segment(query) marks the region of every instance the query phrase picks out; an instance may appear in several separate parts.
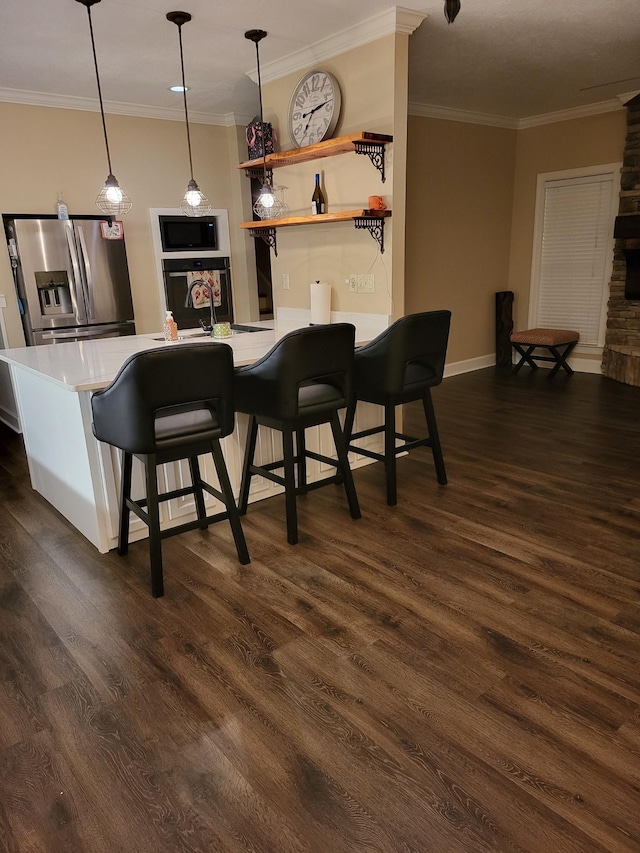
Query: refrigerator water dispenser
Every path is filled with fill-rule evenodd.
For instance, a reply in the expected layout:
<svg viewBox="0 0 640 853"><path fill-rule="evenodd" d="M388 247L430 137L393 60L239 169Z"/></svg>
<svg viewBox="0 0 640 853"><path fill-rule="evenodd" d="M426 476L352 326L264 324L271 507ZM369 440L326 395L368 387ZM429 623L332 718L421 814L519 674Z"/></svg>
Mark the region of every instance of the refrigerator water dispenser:
<svg viewBox="0 0 640 853"><path fill-rule="evenodd" d="M72 304L68 276L65 270L58 271L36 271L35 276L41 310L42 315L67 314L72 311Z"/></svg>

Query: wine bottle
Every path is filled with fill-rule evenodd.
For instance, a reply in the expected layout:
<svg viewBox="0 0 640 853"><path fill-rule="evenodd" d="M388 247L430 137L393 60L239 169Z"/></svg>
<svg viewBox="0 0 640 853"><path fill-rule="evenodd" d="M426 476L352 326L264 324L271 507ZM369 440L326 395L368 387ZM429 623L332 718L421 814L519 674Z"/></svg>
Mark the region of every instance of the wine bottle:
<svg viewBox="0 0 640 853"><path fill-rule="evenodd" d="M323 193L320 187L320 178L319 174L315 174L315 187L312 196L311 211L312 215L321 214L325 212L325 201Z"/></svg>

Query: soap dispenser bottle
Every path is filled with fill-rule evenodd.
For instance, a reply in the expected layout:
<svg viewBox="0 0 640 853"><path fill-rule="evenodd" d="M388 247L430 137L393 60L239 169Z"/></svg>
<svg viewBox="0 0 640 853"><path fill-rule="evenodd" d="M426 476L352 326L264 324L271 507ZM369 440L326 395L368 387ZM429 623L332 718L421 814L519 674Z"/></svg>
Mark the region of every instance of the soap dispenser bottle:
<svg viewBox="0 0 640 853"><path fill-rule="evenodd" d="M165 341L174 341L178 340L178 331L177 324L173 317L172 311L167 311L164 326L164 335Z"/></svg>

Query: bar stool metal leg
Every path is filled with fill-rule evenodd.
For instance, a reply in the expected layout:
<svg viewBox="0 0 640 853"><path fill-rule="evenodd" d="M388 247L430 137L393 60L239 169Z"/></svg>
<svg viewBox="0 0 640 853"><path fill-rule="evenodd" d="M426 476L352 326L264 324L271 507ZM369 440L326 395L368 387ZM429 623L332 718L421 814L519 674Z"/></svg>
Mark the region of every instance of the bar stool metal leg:
<svg viewBox="0 0 640 853"><path fill-rule="evenodd" d="M132 454L122 451L121 479L120 500L120 518L118 547L117 551L120 556L126 555L128 551L128 540L129 534L130 512L127 503L131 495L132 463Z"/></svg>
<svg viewBox="0 0 640 853"><path fill-rule="evenodd" d="M208 524L206 520L206 512L199 464L197 456L189 458L189 464L196 506L198 520L200 521L199 528L203 530L208 528Z"/></svg>
<svg viewBox="0 0 640 853"><path fill-rule="evenodd" d="M393 506L397 504L396 463L395 440L395 405L391 404L385 404L385 445L384 449L385 459L387 502L388 505Z"/></svg>
<svg viewBox="0 0 640 853"><path fill-rule="evenodd" d="M296 455L298 479L298 493L303 493L306 491L307 483L306 453L305 429L300 429L296 431Z"/></svg>
<svg viewBox="0 0 640 853"><path fill-rule="evenodd" d="M258 429L258 424L255 416L251 415L249 418L243 467L238 505L240 515L244 515L247 513L249 493L252 474L251 469L253 462L255 452Z"/></svg>
<svg viewBox="0 0 640 853"><path fill-rule="evenodd" d="M155 454L150 454L144 457L146 476L146 494L149 536L149 547L151 574L151 589L153 597L161 597L164 593L159 508L156 459Z"/></svg>
<svg viewBox="0 0 640 853"><path fill-rule="evenodd" d="M357 401L354 399L352 403L348 406L346 410L343 430L347 446L351 443L351 438L353 431Z"/></svg>
<svg viewBox="0 0 640 853"><path fill-rule="evenodd" d="M361 513L351 469L348 460L347 446L344 434L340 424L338 413L334 411L331 415L330 421L337 455L340 468L338 469L342 476L350 512L352 518L357 519L361 518Z"/></svg>
<svg viewBox="0 0 640 853"><path fill-rule="evenodd" d="M441 448L436 419L430 391L431 390L427 389L423 398L423 406L428 429L437 477L439 485L447 485L447 479L444 460Z"/></svg>
<svg viewBox="0 0 640 853"><path fill-rule="evenodd" d="M293 431L289 428L282 431L283 453L284 461L285 499L287 534L287 540L289 544L297 544L298 536L296 498L295 465L293 438Z"/></svg>
<svg viewBox="0 0 640 853"><path fill-rule="evenodd" d="M225 499L225 503L239 561L244 565L249 563L250 559L240 519L240 514L236 505L225 461L219 441L215 440L212 443L212 453L221 490Z"/></svg>

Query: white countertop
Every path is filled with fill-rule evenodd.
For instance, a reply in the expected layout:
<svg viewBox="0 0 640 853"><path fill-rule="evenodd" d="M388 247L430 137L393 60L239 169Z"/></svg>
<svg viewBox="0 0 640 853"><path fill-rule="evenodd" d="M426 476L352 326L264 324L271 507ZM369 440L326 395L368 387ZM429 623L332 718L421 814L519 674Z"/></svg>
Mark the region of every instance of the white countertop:
<svg viewBox="0 0 640 853"><path fill-rule="evenodd" d="M233 348L235 366L250 365L267 353L277 340L289 331L308 325L308 318L288 316L277 320L259 321L244 324L265 329L258 332L235 332L231 337L215 339L203 334L200 329L180 330L178 341L168 343L161 339L162 333L120 337L0 350L0 360L43 377L74 392L94 390L107 386L113 379L124 362L132 355L140 351L197 342L206 345L228 344ZM334 317L332 313L332 322L352 322L356 327L356 344L362 344L372 339L387 325L388 319L385 315L346 315Z"/></svg>

